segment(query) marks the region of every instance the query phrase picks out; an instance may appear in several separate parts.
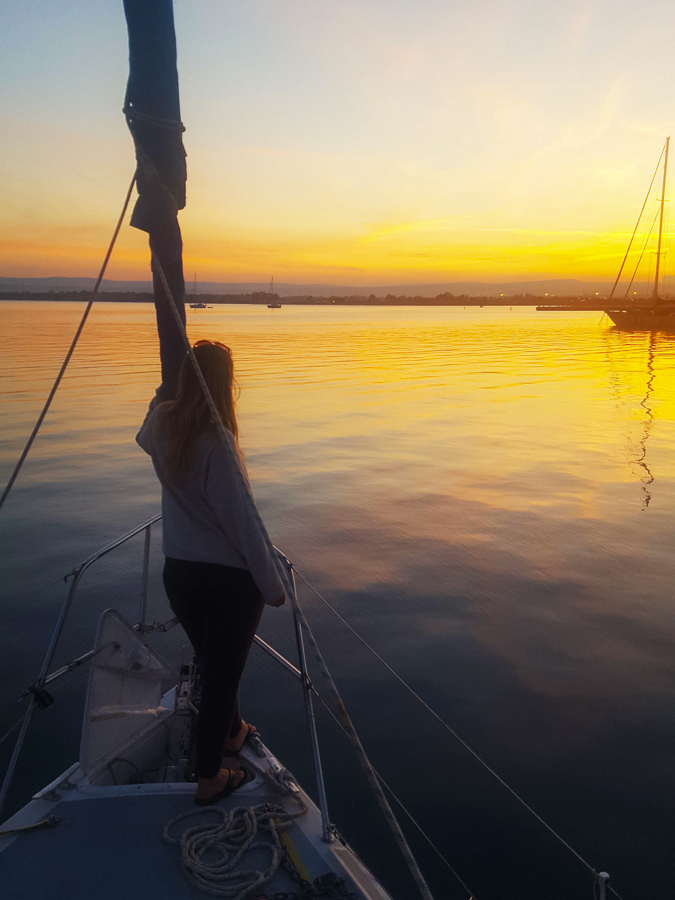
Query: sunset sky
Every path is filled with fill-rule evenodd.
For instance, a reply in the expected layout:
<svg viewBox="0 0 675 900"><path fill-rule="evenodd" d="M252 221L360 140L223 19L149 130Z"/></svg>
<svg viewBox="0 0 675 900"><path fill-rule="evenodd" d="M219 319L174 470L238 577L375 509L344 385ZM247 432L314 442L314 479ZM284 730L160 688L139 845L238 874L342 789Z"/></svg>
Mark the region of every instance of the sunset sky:
<svg viewBox="0 0 675 900"><path fill-rule="evenodd" d="M187 271L203 281L307 281L357 285L462 280L493 281L548 277L613 279L664 141L675 123L675 12L665 0L512 0L176 0L175 11L188 173L188 206L181 215ZM1 0L0 276L95 275L134 168L132 145L121 112L127 72L127 38L121 1L81 0ZM109 270L109 278L136 279L148 277L145 236L126 227Z"/></svg>

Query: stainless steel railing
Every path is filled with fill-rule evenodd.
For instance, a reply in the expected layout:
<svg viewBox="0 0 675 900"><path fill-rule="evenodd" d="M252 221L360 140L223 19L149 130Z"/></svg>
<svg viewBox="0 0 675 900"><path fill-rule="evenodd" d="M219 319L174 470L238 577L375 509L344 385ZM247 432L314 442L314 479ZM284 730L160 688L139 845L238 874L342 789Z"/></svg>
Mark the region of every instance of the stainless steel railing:
<svg viewBox="0 0 675 900"><path fill-rule="evenodd" d="M156 515L110 543L77 565L65 578L72 578L66 598L62 606L37 678L27 691L30 698L0 791L0 818L32 717L36 707L46 708L52 701L44 686L83 664L93 655L93 651L83 655L71 663L48 675L49 669L81 579L90 566L141 532L145 532L142 584L140 604L140 621L136 627L142 632L146 629L145 620L147 608L147 594L151 536L151 526L160 520L161 515Z"/></svg>
<svg viewBox="0 0 675 900"><path fill-rule="evenodd" d="M90 566L140 533L144 533L143 561L138 621L134 628L142 635L158 632L165 633L177 625L178 621L175 616L164 622L147 623L147 612L152 526L161 519L161 515L156 515L126 533L87 558L73 569L65 579L72 578L66 598L62 606L37 679L29 687L23 697L30 696L29 703L21 723L21 727L0 790L0 822L2 813L31 720L36 708L46 708L53 702L45 687L87 663L96 653L92 649L50 673L49 670L82 577ZM256 634L255 641L260 648L301 681L304 697L318 787L322 824L322 839L329 842L334 840L333 829L329 821L318 739L311 695L319 696L310 679L307 671L304 644L295 606L293 603L293 615L301 669L295 666ZM292 565L287 558L283 557L294 586L295 582Z"/></svg>

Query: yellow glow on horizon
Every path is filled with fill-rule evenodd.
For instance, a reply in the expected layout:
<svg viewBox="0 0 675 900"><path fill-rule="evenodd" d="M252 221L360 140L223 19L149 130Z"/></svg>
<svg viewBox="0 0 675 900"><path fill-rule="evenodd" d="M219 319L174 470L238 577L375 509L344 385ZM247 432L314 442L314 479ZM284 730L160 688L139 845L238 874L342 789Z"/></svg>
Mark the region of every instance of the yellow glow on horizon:
<svg viewBox="0 0 675 900"><path fill-rule="evenodd" d="M467 228L462 231L441 221L398 223L355 234L317 236L285 233L264 235L227 233L215 239L206 227L198 229L203 234L185 233L185 269L197 272L199 280L258 280L261 273L277 273L281 280L299 281L323 278L356 284L398 276L410 281L477 280L497 280L503 276L519 277L525 272L542 277L585 277L609 280L615 275L629 236L624 232L555 231L526 228ZM71 275L92 275L100 263L109 237L100 229L87 243L80 240L58 242L58 230L52 240L0 239L0 257L11 271ZM126 228L115 250L107 277L121 279L148 278L147 238L141 233ZM36 272L36 259L42 262Z"/></svg>
<svg viewBox="0 0 675 900"><path fill-rule="evenodd" d="M358 233L317 236L298 234L224 235L220 241L205 233L201 236L186 236L185 252L186 268L197 270L201 279L225 271L244 280L244 276L262 271L279 273L280 278L301 281L310 278L340 278L342 283L365 283L394 277L421 282L465 279L495 281L506 275L516 279L525 273L542 277L586 277L610 280L615 274L630 236L624 232L557 231L520 228L474 227L460 229L442 222L408 222L368 229Z"/></svg>

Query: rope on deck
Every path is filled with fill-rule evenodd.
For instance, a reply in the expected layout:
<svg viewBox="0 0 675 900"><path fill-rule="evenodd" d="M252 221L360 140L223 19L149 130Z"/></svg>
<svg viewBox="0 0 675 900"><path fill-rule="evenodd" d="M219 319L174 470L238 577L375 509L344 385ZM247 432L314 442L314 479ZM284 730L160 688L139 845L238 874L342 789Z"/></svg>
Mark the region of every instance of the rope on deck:
<svg viewBox="0 0 675 900"><path fill-rule="evenodd" d="M179 814L166 823L163 832L164 840L171 844L180 845L182 867L187 878L198 890L230 900L242 900L271 880L284 861L286 852L279 833L289 827L294 819L305 814L306 807L292 814L282 807L266 803L250 807L240 806L229 811L219 806L187 811ZM246 853L254 850L263 850L271 853L270 865L264 870L246 869L234 870ZM185 819L214 813L220 817L220 821L211 821L185 829L179 837L172 837L170 831L176 823ZM266 832L271 840L262 839L262 832Z"/></svg>

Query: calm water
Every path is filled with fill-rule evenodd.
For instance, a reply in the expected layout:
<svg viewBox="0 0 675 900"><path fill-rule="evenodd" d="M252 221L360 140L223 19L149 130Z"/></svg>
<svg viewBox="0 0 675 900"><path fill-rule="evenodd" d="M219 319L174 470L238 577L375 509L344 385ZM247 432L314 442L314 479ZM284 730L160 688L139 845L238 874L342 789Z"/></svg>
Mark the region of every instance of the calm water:
<svg viewBox="0 0 675 900"><path fill-rule="evenodd" d="M624 899L672 894L675 787L674 577L675 491L675 338L618 333L593 313L549 315L527 310L373 309L223 307L189 312L190 336L224 339L234 350L239 375L242 441L258 501L274 541L425 699L594 866L607 869ZM0 731L21 712L15 700L36 675L64 592L63 583L50 584L96 549L158 510L158 486L134 436L159 377L152 306L103 304L95 309L52 411L0 520L2 598ZM590 876L458 744L423 712L333 618L304 592L307 612L374 762L479 898L560 899L591 896ZM2 303L2 478L4 482L46 395L82 311L80 304ZM399 900L414 896L344 740L321 720L332 818ZM254 650L244 690L245 709L274 749L311 790L313 781L298 689L293 680ZM71 676L55 693L55 707L36 715L13 804L17 804L76 759L84 678ZM89 572L56 661L62 662L90 647L99 613L112 604L132 618L137 604L142 546L139 541ZM414 836L412 842L439 898L466 896ZM261 633L284 653L293 655L289 611L267 610ZM156 535L151 588L152 617L169 617L160 582L161 556ZM183 640L177 631L155 643L175 663Z"/></svg>

